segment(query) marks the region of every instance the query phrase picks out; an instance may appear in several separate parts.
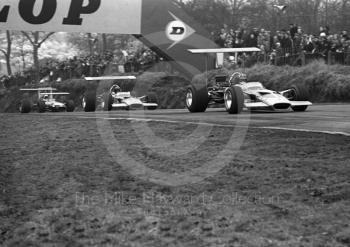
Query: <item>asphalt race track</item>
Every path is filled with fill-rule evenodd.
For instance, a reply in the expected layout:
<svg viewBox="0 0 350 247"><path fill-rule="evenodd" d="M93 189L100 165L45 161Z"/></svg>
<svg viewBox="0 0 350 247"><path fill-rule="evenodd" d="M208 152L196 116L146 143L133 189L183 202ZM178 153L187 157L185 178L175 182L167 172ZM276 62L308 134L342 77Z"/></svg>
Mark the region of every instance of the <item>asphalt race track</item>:
<svg viewBox="0 0 350 247"><path fill-rule="evenodd" d="M345 135L350 137L350 105L346 104L319 104L310 107L306 112L254 112L250 113L246 111L239 115L230 115L226 113L224 109L208 109L206 113L191 114L186 110L167 110L145 111L122 111L100 112L91 113L77 112L71 114L65 113L46 113L46 115L58 116L58 115L71 117L73 115L81 119L89 119L93 118L100 119L128 119L142 121L154 121L176 123L176 122L201 124L208 125L232 127L231 126L236 126L237 122L245 127L263 129L275 129L297 131L314 132Z"/></svg>

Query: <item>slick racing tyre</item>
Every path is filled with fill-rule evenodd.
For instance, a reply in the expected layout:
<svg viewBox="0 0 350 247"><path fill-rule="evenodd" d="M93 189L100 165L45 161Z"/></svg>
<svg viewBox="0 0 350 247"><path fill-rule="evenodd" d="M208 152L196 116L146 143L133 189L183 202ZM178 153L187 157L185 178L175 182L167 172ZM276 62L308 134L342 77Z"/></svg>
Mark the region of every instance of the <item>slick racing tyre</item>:
<svg viewBox="0 0 350 247"><path fill-rule="evenodd" d="M83 98L82 105L85 112L94 112L96 109L96 95L95 91L88 91L84 96Z"/></svg>
<svg viewBox="0 0 350 247"><path fill-rule="evenodd" d="M289 97L291 101L308 101L309 99L309 94L307 88L303 86L300 86L292 85L290 91L290 97Z"/></svg>
<svg viewBox="0 0 350 247"><path fill-rule="evenodd" d="M187 88L186 97L186 106L188 110L192 113L203 112L205 112L208 106L209 101L207 88L204 86L199 88L193 87L195 86L191 86Z"/></svg>
<svg viewBox="0 0 350 247"><path fill-rule="evenodd" d="M32 105L30 101L28 100L22 100L20 105L19 108L20 113L29 113L31 111Z"/></svg>
<svg viewBox="0 0 350 247"><path fill-rule="evenodd" d="M66 111L69 112L74 112L75 108L75 105L73 100L68 100L66 103Z"/></svg>
<svg viewBox="0 0 350 247"><path fill-rule="evenodd" d="M147 101L145 102L150 103L158 104L158 100L156 94L152 93L150 93L147 97ZM146 108L149 110L156 110L157 108L157 106L150 106Z"/></svg>
<svg viewBox="0 0 350 247"><path fill-rule="evenodd" d="M308 101L309 99L309 94L307 88L303 86L298 86L294 85L291 87L290 96L290 100L293 101ZM296 112L303 112L307 110L308 106L295 106L291 108L293 109L292 110Z"/></svg>
<svg viewBox="0 0 350 247"><path fill-rule="evenodd" d="M44 113L46 109L46 106L44 101L40 100L39 100L37 104L39 114L40 113Z"/></svg>
<svg viewBox="0 0 350 247"><path fill-rule="evenodd" d="M103 110L106 111L111 111L113 107L114 99L112 95L111 94L107 94L109 95L106 95L104 99Z"/></svg>
<svg viewBox="0 0 350 247"><path fill-rule="evenodd" d="M303 112L307 110L308 106L293 106L292 109L293 111L298 112Z"/></svg>
<svg viewBox="0 0 350 247"><path fill-rule="evenodd" d="M244 96L243 92L241 88L237 86L234 86L227 89L224 94L224 98L226 111L230 114L238 114L242 112L244 104Z"/></svg>

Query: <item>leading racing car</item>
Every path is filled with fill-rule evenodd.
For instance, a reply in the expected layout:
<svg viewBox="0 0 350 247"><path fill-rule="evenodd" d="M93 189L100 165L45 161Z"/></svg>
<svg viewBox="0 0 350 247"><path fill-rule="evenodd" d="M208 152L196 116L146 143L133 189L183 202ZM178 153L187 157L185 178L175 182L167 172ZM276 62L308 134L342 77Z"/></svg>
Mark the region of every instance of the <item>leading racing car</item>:
<svg viewBox="0 0 350 247"><path fill-rule="evenodd" d="M229 77L225 75L221 76L216 76L214 83L203 83L202 79L197 80L193 79L193 85L188 88L186 94L186 106L190 112L203 112L207 109L209 104L224 104L228 113L233 114L238 114L242 112L243 108L253 111L265 110L272 111L284 111L292 109L293 111L300 112L304 111L313 104L308 101L309 96L307 91L304 87L293 85L290 89L279 92L267 89L259 82L247 82L247 78L244 73L236 72ZM239 53L259 52L260 49L253 47L247 48L230 48L208 49L190 49L189 52L200 55L206 55L206 60L208 63L208 57L216 53L218 65L223 63L224 53L234 54L236 62Z"/></svg>
<svg viewBox="0 0 350 247"><path fill-rule="evenodd" d="M225 104L225 107L228 113L233 114L238 114L242 112L243 108L253 111L285 111L291 109L296 112L304 112L312 103L308 101L308 92L304 87L293 85L290 89L279 92L267 89L259 82L246 82L247 78L245 74L238 72L232 74L229 78L226 76L216 76L214 84L207 87L199 87L191 86L187 89L186 98L186 106L190 112L204 112L207 108L209 104Z"/></svg>

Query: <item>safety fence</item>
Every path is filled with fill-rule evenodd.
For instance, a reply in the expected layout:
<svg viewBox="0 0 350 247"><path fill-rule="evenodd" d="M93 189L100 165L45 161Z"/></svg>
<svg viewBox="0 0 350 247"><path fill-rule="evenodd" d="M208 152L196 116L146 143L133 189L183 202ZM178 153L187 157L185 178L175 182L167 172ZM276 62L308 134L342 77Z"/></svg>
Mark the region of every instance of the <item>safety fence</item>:
<svg viewBox="0 0 350 247"><path fill-rule="evenodd" d="M288 65L295 66L303 66L312 62L316 60L324 61L326 64L331 65L339 64L340 65L350 65L350 52L336 52L328 51L330 52L322 53L313 53L301 52L297 54L290 55L288 54L284 54L280 56L276 56L271 58L269 63L278 66ZM265 62L267 61L266 59Z"/></svg>

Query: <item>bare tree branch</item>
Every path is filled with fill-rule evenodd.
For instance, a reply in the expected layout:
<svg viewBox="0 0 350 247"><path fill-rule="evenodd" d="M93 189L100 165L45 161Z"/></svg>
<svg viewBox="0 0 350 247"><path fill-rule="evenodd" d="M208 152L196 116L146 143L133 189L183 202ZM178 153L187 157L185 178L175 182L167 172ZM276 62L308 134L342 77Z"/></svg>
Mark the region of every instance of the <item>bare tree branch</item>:
<svg viewBox="0 0 350 247"><path fill-rule="evenodd" d="M50 32L52 33L47 34L38 44L39 47L50 37L54 34L54 32Z"/></svg>
<svg viewBox="0 0 350 247"><path fill-rule="evenodd" d="M34 41L27 32L22 31L21 33L29 40L32 45L36 44L35 43Z"/></svg>
<svg viewBox="0 0 350 247"><path fill-rule="evenodd" d="M7 52L3 49L0 49L0 53L1 52L5 55L3 56L7 56Z"/></svg>

